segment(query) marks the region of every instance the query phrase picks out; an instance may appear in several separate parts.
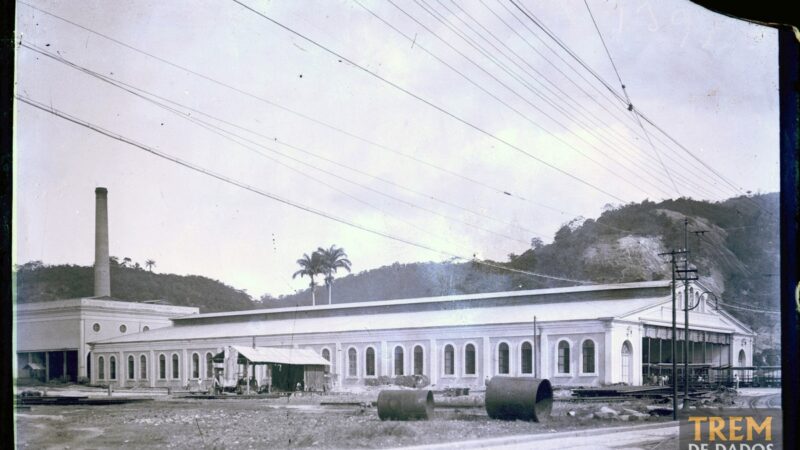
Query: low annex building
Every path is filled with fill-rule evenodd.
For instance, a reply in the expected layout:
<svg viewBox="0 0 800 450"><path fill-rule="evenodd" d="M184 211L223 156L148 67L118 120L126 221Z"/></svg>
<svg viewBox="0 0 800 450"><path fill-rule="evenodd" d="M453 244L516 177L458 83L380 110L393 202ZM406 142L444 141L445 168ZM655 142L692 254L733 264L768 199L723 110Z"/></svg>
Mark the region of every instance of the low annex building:
<svg viewBox="0 0 800 450"><path fill-rule="evenodd" d="M554 385L598 385L622 382L638 386L671 364L671 285L669 281L644 282L366 302L192 315L172 319L173 326L92 341L92 382L123 386L181 387L189 385L210 386L214 376L214 356L231 346L309 349L331 363L328 376L333 385L356 385L380 376L426 375L435 386L481 386L492 376L526 376L550 379ZM754 332L724 311L717 309L701 294L706 289L696 281L689 286L689 298L698 306L690 312L689 363L714 367L752 365ZM683 338L683 312L679 306L677 339L681 349ZM228 368L225 378L245 376L242 366ZM264 366L255 372L259 383L268 375ZM111 370L111 361L119 361L124 370ZM684 298L681 285L677 299Z"/></svg>
<svg viewBox="0 0 800 450"><path fill-rule="evenodd" d="M47 302L20 304L15 307L16 365L15 372L19 379L36 379L45 382L55 379L77 381L79 377L89 377L91 373L91 361L88 342L136 333L145 333L149 330L172 325L170 318L198 313L199 309L195 307L174 306L148 302L131 302L115 300L108 298L78 298Z"/></svg>

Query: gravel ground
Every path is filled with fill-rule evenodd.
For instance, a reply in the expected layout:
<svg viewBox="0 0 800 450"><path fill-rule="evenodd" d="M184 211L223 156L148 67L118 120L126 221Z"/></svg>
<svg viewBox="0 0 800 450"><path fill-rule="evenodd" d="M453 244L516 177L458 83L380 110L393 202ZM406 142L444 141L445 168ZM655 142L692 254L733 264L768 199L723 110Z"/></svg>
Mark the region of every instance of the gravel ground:
<svg viewBox="0 0 800 450"><path fill-rule="evenodd" d="M381 448L410 445L417 445L520 434L541 433L632 424L626 422L585 417L601 406L596 404L555 403L552 418L545 423L509 422L490 420L482 407L469 407L475 400L465 396L465 407L438 408L432 421L406 422L380 422L375 407L351 406L319 406L320 401L364 402L368 405L375 395L351 395L346 396L308 397L285 399L235 399L195 400L163 397L152 402L122 405L94 406L35 406L17 411L17 444L19 448L184 448ZM627 405L613 404L618 409ZM575 416L569 415L567 411L575 411Z"/></svg>

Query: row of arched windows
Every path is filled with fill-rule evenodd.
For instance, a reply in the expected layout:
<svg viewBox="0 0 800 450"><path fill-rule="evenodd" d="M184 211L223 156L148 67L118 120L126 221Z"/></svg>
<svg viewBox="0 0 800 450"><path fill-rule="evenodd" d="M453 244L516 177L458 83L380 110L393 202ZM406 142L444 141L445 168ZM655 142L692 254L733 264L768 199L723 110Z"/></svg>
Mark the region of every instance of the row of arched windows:
<svg viewBox="0 0 800 450"><path fill-rule="evenodd" d="M581 345L581 361L580 373L596 373L596 368L595 360L596 358L596 346L593 340L587 338ZM557 373L563 374L567 374L571 373L571 369L570 365L571 361L570 355L571 351L571 346L569 342L565 340L560 340L557 346Z"/></svg>
<svg viewBox="0 0 800 450"><path fill-rule="evenodd" d="M467 343L463 349L463 359L462 366L464 375L476 375L476 353L475 344ZM451 344L443 346L443 375L455 375L456 365L455 347ZM533 374L533 367L532 345L528 342L524 342L521 348L521 373L526 374ZM508 374L510 370L509 348L507 343L501 343L498 348L498 373ZM404 375L405 367L405 349L399 345L394 348L393 355L393 372L395 376ZM412 370L415 375L424 374L424 349L418 345L413 348L413 359ZM358 353L356 349L351 347L348 351L348 376L353 377L358 376ZM375 350L371 347L367 347L365 358L365 376L375 376ZM330 355L328 349L323 349L323 357L329 361Z"/></svg>
<svg viewBox="0 0 800 450"><path fill-rule="evenodd" d="M193 353L191 359L191 374L193 379L199 379L201 374L200 357L199 353ZM165 354L159 354L158 359L158 379L162 380L167 379L167 358ZM136 359L134 355L129 355L127 359L127 367L126 376L128 380L132 380L136 379ZM180 359L179 355L174 353L171 357L171 379L180 379ZM108 357L108 380L117 380L117 358L112 355ZM147 360L147 356L143 354L139 356L139 375L138 379L144 380L148 379ZM205 378L209 379L213 378L213 354L209 352L205 354ZM104 356L98 356L98 380L106 380L106 360Z"/></svg>

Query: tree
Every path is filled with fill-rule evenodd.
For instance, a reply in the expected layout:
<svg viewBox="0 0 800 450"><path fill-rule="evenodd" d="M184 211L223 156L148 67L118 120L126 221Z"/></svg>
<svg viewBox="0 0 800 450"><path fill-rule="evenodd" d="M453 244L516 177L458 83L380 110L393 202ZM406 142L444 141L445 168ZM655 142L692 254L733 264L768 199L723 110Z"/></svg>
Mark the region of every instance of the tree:
<svg viewBox="0 0 800 450"><path fill-rule="evenodd" d="M343 249L333 245L327 249L320 247L315 253L320 254L322 261L322 270L325 277L325 281L328 291L328 304L332 304L332 286L334 278L333 274L336 273L339 268L345 269L347 272L351 272L351 262L347 259L347 255Z"/></svg>
<svg viewBox="0 0 800 450"><path fill-rule="evenodd" d="M124 267L128 267L128 265L132 262L131 258L127 257L124 257L121 264Z"/></svg>
<svg viewBox="0 0 800 450"><path fill-rule="evenodd" d="M293 274L293 278L307 276L310 278L310 285L312 297L312 305L315 305L315 291L316 283L314 277L323 273L322 257L318 252L313 252L310 257L307 253L295 262L302 268Z"/></svg>
<svg viewBox="0 0 800 450"><path fill-rule="evenodd" d="M156 266L156 262L155 261L151 259L147 259L145 262L145 266L147 267L150 272L152 272L152 267Z"/></svg>

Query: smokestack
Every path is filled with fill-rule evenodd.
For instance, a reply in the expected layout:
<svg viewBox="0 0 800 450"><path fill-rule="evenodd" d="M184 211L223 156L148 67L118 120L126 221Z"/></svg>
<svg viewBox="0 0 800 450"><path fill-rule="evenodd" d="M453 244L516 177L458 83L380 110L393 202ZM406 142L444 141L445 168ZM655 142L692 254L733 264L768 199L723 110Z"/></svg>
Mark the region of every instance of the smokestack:
<svg viewBox="0 0 800 450"><path fill-rule="evenodd" d="M111 296L110 287L109 246L108 222L107 189L103 187L97 187L95 191L96 197L95 248L94 279L94 297Z"/></svg>

